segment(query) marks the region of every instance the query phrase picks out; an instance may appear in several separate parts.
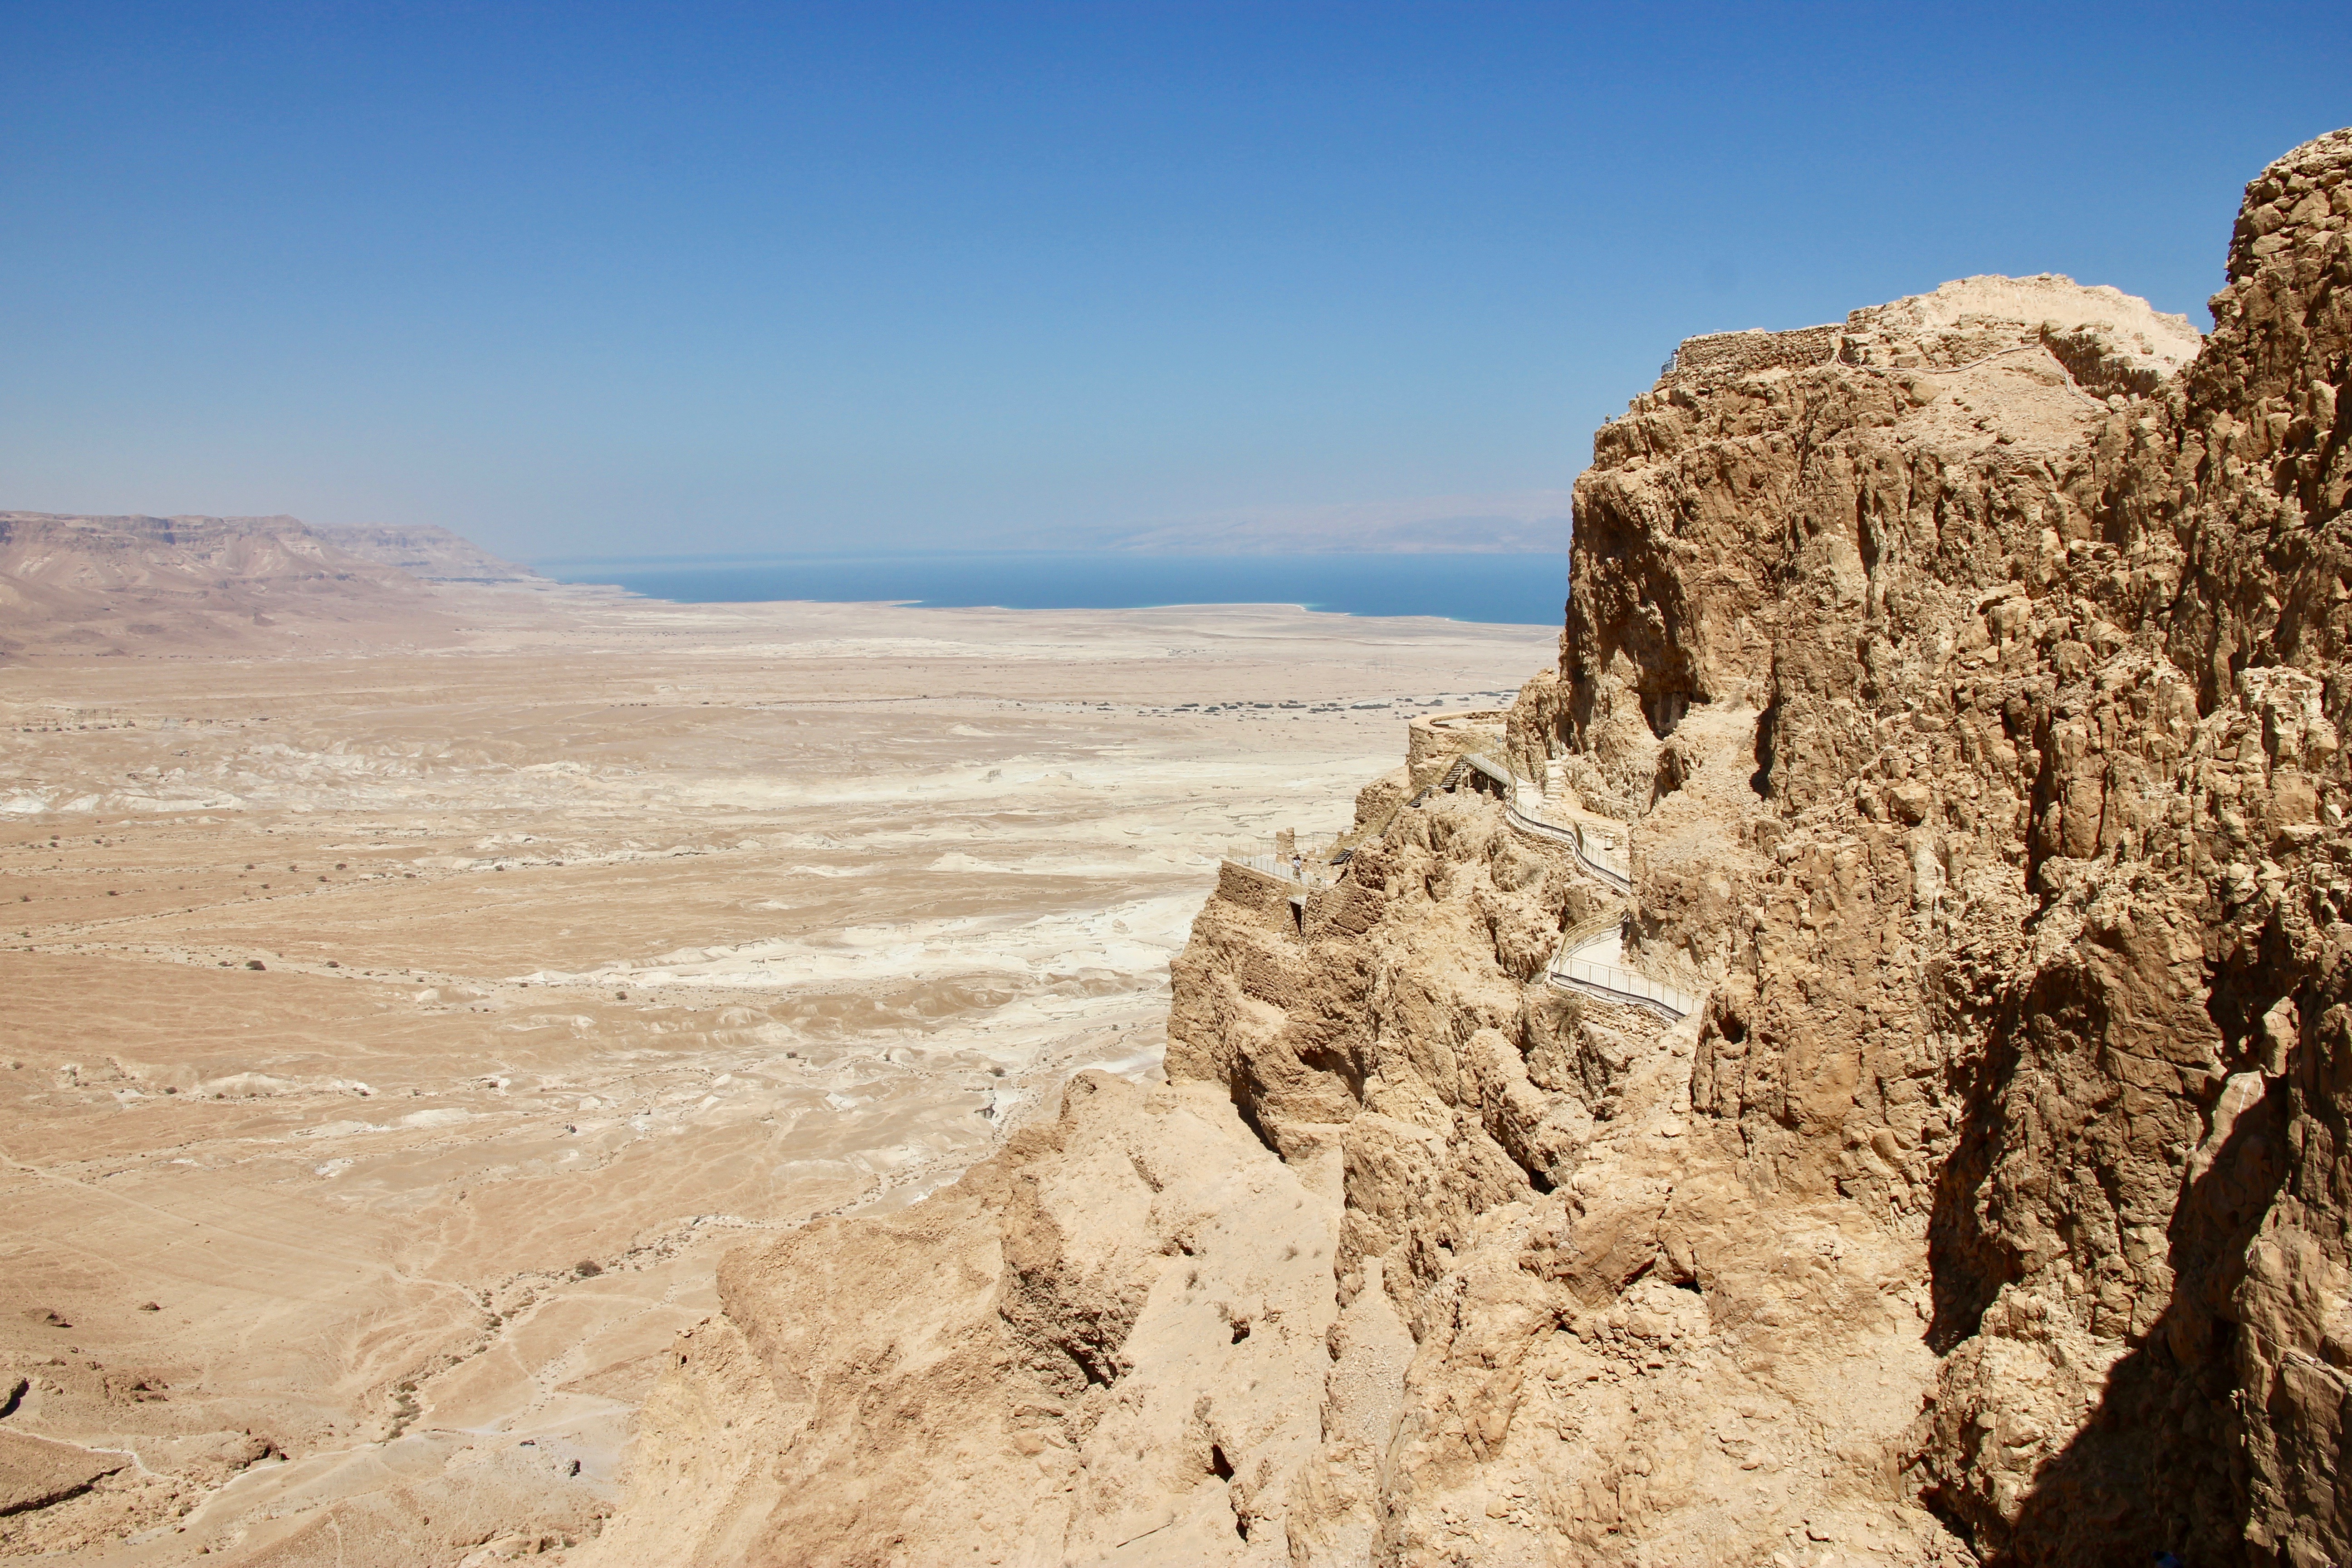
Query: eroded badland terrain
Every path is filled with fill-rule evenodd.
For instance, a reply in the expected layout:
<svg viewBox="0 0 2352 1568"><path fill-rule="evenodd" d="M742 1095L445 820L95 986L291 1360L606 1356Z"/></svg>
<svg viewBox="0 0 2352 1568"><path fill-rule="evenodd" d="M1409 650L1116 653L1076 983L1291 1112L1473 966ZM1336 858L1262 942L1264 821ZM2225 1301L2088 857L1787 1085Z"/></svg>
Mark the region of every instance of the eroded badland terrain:
<svg viewBox="0 0 2352 1568"><path fill-rule="evenodd" d="M825 1212L901 1205L959 1172L1077 1067L1154 1074L1164 1042L1168 966L1226 850L1273 851L1276 829L1341 826L1347 788L1393 747L1399 700L1502 690L1549 642L1542 630L1355 620L1277 608L1041 615L850 605L669 606L568 590L426 584L327 557L297 524L16 519L13 561L75 614L11 623L32 655L0 667L0 1550L104 1562L436 1563L589 1538L612 1501L627 1424L677 1333L712 1311L714 1266L729 1247ZM236 574L190 588L192 546L243 533Z"/></svg>
<svg viewBox="0 0 2352 1568"><path fill-rule="evenodd" d="M1809 331L1696 338L1594 439L1557 659L1498 703L1469 674L1523 655L1511 637L1458 628L1328 646L1283 616L1100 617L1046 639L1032 619L840 613L573 606L564 628L457 616L468 652L249 664L217 701L152 661L10 670L25 698L180 723L20 740L40 812L11 851L42 900L10 962L12 1283L31 1390L5 1423L88 1446L11 1460L18 1476L130 1448L139 1464L8 1524L14 1544L135 1527L158 1563L198 1535L267 1563L451 1562L550 1549L592 1564L1336 1564L2334 1563L2352 1560L2342 1437L2352 1366L2352 131L2296 148L2248 186L2209 337L2125 294L2054 277L1969 279ZM1219 693L1253 701L1415 694L1427 708L1181 717L1213 636L1237 638ZM120 793L219 793L124 820ZM202 737L216 762L173 779L164 752Z"/></svg>

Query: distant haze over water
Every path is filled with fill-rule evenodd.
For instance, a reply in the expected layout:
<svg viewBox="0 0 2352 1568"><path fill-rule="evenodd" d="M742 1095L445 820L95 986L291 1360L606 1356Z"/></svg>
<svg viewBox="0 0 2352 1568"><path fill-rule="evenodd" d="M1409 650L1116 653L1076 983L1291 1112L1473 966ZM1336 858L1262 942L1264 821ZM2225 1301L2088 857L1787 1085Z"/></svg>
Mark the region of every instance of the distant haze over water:
<svg viewBox="0 0 2352 1568"><path fill-rule="evenodd" d="M880 556L652 557L541 561L536 569L562 582L613 584L649 597L688 603L738 603L800 599L835 602L894 601L931 607L989 606L1016 609L1114 609L1193 604L1279 603L1358 616L1423 616L1491 624L1559 625L1567 594L1567 553L1159 554L1123 552L1002 552Z"/></svg>

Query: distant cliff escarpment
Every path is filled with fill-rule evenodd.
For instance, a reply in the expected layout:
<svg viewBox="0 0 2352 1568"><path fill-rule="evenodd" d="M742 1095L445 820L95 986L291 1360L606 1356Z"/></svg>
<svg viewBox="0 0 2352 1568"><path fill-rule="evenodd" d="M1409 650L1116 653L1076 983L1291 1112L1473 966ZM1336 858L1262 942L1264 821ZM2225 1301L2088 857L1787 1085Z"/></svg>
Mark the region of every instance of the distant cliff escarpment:
<svg viewBox="0 0 2352 1568"><path fill-rule="evenodd" d="M315 529L291 517L100 516L0 511L0 658L78 658L131 653L194 652L408 640L448 632L429 582L521 582L530 575L445 530Z"/></svg>
<svg viewBox="0 0 2352 1568"><path fill-rule="evenodd" d="M1561 655L1504 711L1417 721L1403 767L1367 784L1330 848L1228 861L1177 963L1165 1088L1091 1077L952 1190L895 1215L838 1219L736 1258L646 1411L628 1500L596 1550L609 1563L2059 1563L2315 1564L2352 1561L2352 1482L2341 1449L2352 1375L2352 131L2290 152L2248 186L2209 337L2128 296L2056 277L1969 279L1809 331L1696 338L1596 440L1580 481Z"/></svg>
<svg viewBox="0 0 2352 1568"><path fill-rule="evenodd" d="M542 581L531 569L503 559L447 529L434 526L399 527L366 525L317 528L314 531L341 550L362 559L394 566L424 582L507 584Z"/></svg>

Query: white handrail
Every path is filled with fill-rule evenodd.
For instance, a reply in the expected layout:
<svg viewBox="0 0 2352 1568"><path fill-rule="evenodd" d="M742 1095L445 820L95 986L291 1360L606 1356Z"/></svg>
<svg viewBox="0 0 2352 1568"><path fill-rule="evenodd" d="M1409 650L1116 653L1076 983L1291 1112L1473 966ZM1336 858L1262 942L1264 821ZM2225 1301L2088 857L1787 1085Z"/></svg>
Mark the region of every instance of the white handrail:
<svg viewBox="0 0 2352 1568"><path fill-rule="evenodd" d="M1556 988L1593 995L1604 1001L1645 1007L1673 1023L1696 1009L1701 998L1620 965L1582 958L1579 954L1619 939L1624 906L1620 902L1613 920L1603 916L1582 921L1563 935L1560 947L1546 969L1545 981ZM1578 864L1622 897L1633 892L1631 868L1604 858L1603 847L1588 842L1587 828L1573 817L1564 825L1535 815L1521 805L1522 790L1531 787L1504 766L1475 752L1459 752L1441 780L1417 793L1405 805L1413 806L1435 790L1453 788L1465 773L1475 771L1502 787L1505 819L1519 832L1568 847ZM1299 883L1278 856L1226 857L1227 860L1282 881ZM1337 881L1339 868L1309 863L1304 869ZM1323 879L1306 881L1308 887L1327 885Z"/></svg>
<svg viewBox="0 0 2352 1568"><path fill-rule="evenodd" d="M1506 788L1504 801L1506 818L1512 826L1532 836L1568 846L1577 860L1590 872L1622 893L1631 894L1632 885L1630 867L1613 864L1587 842L1587 831L1580 822L1557 823L1537 815L1522 805L1522 793L1530 787L1530 784L1483 756L1464 752L1458 757L1456 770L1475 770Z"/></svg>
<svg viewBox="0 0 2352 1568"><path fill-rule="evenodd" d="M1643 1006L1660 1014L1672 1023L1686 1016L1698 1005L1698 998L1621 966L1598 963L1564 952L1547 972L1547 980L1556 987L1597 995L1605 1000Z"/></svg>
<svg viewBox="0 0 2352 1568"><path fill-rule="evenodd" d="M1287 859L1278 856L1225 856L1221 858L1226 862L1243 867L1294 887L1314 889L1330 885L1338 879L1339 869L1318 860L1304 858L1296 869Z"/></svg>

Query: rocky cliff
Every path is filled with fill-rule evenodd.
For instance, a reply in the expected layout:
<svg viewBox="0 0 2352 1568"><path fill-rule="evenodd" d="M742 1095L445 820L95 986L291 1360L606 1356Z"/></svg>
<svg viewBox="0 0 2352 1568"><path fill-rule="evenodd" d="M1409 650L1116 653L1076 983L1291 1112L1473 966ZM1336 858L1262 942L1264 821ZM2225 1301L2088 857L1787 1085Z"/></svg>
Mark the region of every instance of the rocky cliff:
<svg viewBox="0 0 2352 1568"><path fill-rule="evenodd" d="M319 527L313 531L338 548L352 555L396 568L424 582L515 584L540 580L532 570L498 556L457 533L436 526L394 527L380 525Z"/></svg>
<svg viewBox="0 0 2352 1568"><path fill-rule="evenodd" d="M2249 185L2210 339L2126 296L2054 278L1969 279L1808 331L1696 339L1596 444L1580 480L1560 665L1531 680L1499 732L1458 736L1561 824L1614 818L1631 843L1631 900L1528 813L1465 786L1441 745L1364 790L1343 876L1308 893L1229 866L1177 966L1167 1089L1093 1079L957 1187L901 1215L837 1221L738 1260L647 1417L632 1500L604 1544L607 1562L1465 1563L1940 1562L2321 1563L2352 1559L2337 1449L2352 1367L2352 846L2340 729L2352 699L2352 132L2292 152ZM1561 937L1615 919L1625 966L1705 998L1680 1019L1555 983Z"/></svg>
<svg viewBox="0 0 2352 1568"><path fill-rule="evenodd" d="M0 656L114 656L131 651L189 652L448 635L455 626L432 606L433 591L397 563L403 556L448 563L475 574L436 580L494 581L496 567L518 577L528 576L445 530L318 530L292 517L99 516L0 510Z"/></svg>

